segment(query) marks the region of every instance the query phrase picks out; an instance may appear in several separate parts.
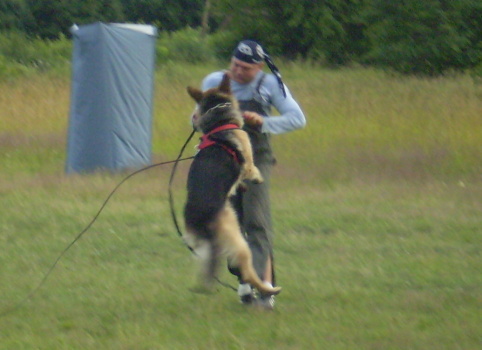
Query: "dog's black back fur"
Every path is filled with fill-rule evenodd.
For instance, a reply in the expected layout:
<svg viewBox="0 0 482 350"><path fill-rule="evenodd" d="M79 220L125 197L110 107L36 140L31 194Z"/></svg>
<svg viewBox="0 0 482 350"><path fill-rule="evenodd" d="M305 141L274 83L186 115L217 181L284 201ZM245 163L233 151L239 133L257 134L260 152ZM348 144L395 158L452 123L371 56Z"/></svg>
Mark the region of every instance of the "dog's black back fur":
<svg viewBox="0 0 482 350"><path fill-rule="evenodd" d="M224 148L216 145L200 150L196 156L190 168L187 181L188 198L184 210L186 224L194 228L207 239L212 238L212 233L209 229L208 224L213 222L215 217L226 203L228 192L236 181L240 174L241 166Z"/></svg>

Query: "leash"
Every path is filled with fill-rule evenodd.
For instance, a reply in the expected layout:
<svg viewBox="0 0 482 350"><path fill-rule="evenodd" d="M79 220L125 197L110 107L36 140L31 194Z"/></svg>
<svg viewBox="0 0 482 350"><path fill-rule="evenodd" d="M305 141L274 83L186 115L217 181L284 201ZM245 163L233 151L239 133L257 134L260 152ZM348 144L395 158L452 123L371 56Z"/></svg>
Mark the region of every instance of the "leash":
<svg viewBox="0 0 482 350"><path fill-rule="evenodd" d="M172 187L174 178L177 168L179 162L186 147L194 135L196 131L195 132L194 128L187 140L182 147L178 156L174 162L174 165L172 169L169 181L168 190L168 194L170 206L171 216L177 232L182 239L182 234L176 215L174 208L175 207L173 198ZM191 252L193 252L192 248L186 245ZM190 157L193 158L195 157Z"/></svg>
<svg viewBox="0 0 482 350"><path fill-rule="evenodd" d="M178 156L175 160L157 163L147 166L132 173L125 177L110 193L90 222L87 225L64 249L59 255L44 275L42 279L35 288L22 299L11 307L0 313L0 317L3 317L17 310L22 306L38 292L45 283L62 258L70 249L92 226L96 221L111 198L124 183L132 177L142 172L150 169L156 167L174 163L174 165L170 176L168 188L171 213L172 218L178 234L181 238L182 235L174 209L174 203L172 191L172 187L175 173L179 162L192 159L194 158L194 156L183 158L181 158L185 149L195 133L194 129L182 147ZM237 289L230 285L221 281L216 277L217 282L226 287L237 291ZM191 247L186 245L193 254L194 252Z"/></svg>
<svg viewBox="0 0 482 350"><path fill-rule="evenodd" d="M61 259L74 244L89 230L98 218L113 195L126 181L135 175L155 167L174 163L176 167L180 161L183 161L193 159L194 157L181 158L180 155L176 160L163 162L150 165L136 171L135 171L127 176L113 189L91 221L88 224L72 241L59 255L42 279L34 289L16 304L10 308L0 313L0 317L5 316L15 311L28 301L31 297L37 293L39 289L43 286ZM185 145L189 142L193 135L191 135Z"/></svg>

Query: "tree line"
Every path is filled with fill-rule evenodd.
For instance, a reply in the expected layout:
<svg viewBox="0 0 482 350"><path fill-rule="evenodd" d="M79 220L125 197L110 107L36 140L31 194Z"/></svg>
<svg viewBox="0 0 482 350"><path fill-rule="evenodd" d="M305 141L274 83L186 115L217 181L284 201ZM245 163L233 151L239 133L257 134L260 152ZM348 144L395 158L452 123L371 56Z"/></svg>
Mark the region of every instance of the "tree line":
<svg viewBox="0 0 482 350"><path fill-rule="evenodd" d="M289 59L307 59L329 65L345 65L355 63L387 67L406 73L436 75L451 70L482 69L482 0L402 0L397 1L375 0L162 0L0 0L0 32L20 31L29 37L55 40L63 36L69 36L69 27L74 23L79 25L97 21L142 23L153 24L162 32L172 33L188 27L198 29L202 36L219 36L218 45L225 45L226 55L231 51L235 42L242 38L258 39L271 54Z"/></svg>

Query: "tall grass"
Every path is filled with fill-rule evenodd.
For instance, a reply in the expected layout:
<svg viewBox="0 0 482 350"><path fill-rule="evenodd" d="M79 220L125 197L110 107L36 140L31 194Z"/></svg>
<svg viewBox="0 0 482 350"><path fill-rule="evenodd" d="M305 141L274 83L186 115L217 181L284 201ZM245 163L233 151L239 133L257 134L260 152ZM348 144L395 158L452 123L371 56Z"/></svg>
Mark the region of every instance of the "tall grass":
<svg viewBox="0 0 482 350"><path fill-rule="evenodd" d="M304 167L309 164L309 173L321 179L371 177L375 179L387 176L401 178L476 178L481 172L480 158L481 154L482 124L479 119L482 114L482 86L468 76L432 78L401 77L370 69L325 70L306 64L289 64L282 67L286 82L302 106L308 119L308 127L301 131L274 138L274 146L281 165ZM70 83L69 78L49 74L32 76L1 85L0 104L0 128L4 142L13 142L14 135L24 135L24 143L33 138L41 138L43 143L57 142L60 147L64 145L69 109ZM175 155L190 131L189 118L194 106L185 92L186 85L199 85L202 78L210 71L222 68L213 64L209 66L179 65L171 62L160 67L156 75L153 130L154 153L171 159Z"/></svg>
<svg viewBox="0 0 482 350"><path fill-rule="evenodd" d="M396 76L369 69L322 70L294 64L285 74L290 86L306 111L310 126L301 133L294 133L281 141L280 146L290 159L300 158L301 165L311 159L310 168L316 167L322 176L350 177L363 175L384 176L388 175L406 178L429 176L462 176L480 174L479 150L482 131L480 120L482 113L482 86L468 76L447 77L434 79ZM306 143L309 139L311 153L307 151Z"/></svg>
<svg viewBox="0 0 482 350"><path fill-rule="evenodd" d="M60 71L64 72L64 68L69 67L72 49L72 41L63 36L57 40L28 39L22 32L12 32L4 32L0 33L0 79L14 79L20 76L27 76L33 72Z"/></svg>
<svg viewBox="0 0 482 350"><path fill-rule="evenodd" d="M369 69L326 70L305 64L288 64L283 70L286 81L303 108L308 119L308 127L303 131L273 138L280 164L296 165L296 169L309 165L310 173L321 179L344 178L350 180L362 176L376 179L387 176L399 178L416 179L436 177L461 178L477 176L481 172L480 157L480 141L482 134L482 126L480 122L482 86L469 76L458 76L439 78L404 77ZM167 137L169 127L173 127L176 135L185 127L185 117L192 112L192 106L178 103L186 85L198 83L206 73L215 67L186 69L172 65L164 68L158 77L156 105L162 109L157 109L156 130ZM156 149L169 148L163 137L157 139L162 144L156 144ZM182 122L174 127L173 116L182 116ZM165 87L164 81L169 81L167 91Z"/></svg>
<svg viewBox="0 0 482 350"><path fill-rule="evenodd" d="M42 288L18 310L0 318L0 349L235 349L478 349L482 341L480 316L482 279L480 272L482 212L481 146L481 86L464 76L433 79L403 78L367 69L326 70L302 63L281 65L285 80L308 116L306 129L273 138L278 161L274 174L272 200L275 229L275 253L278 281L284 288L273 314L242 308L232 291L222 288L213 296L201 296L188 292L193 272L191 258L172 226L166 194L169 167L152 169L131 179L115 194L96 223L67 253ZM63 175L70 92L70 78L54 72L0 82L0 313L22 299L36 286L58 255L89 222L111 190L126 174ZM189 118L193 105L184 89L188 85L198 85L205 74L221 67L166 64L157 70L153 128L155 158L167 160L175 157L190 131ZM187 162L180 167L175 184L176 208L180 213ZM224 271L220 278L234 285L235 279Z"/></svg>

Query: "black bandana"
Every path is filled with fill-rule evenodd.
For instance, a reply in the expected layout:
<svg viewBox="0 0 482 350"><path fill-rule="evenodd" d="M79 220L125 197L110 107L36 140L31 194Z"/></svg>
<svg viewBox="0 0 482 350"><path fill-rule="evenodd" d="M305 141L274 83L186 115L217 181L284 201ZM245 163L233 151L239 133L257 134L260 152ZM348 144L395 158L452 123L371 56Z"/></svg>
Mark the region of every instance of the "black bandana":
<svg viewBox="0 0 482 350"><path fill-rule="evenodd" d="M273 62L270 56L264 52L262 46L254 41L249 40L245 40L240 42L236 48L233 53L233 57L241 61L252 64L256 64L260 63L264 61L270 69L275 76L278 82L279 86L283 93L284 97L286 97L286 93L280 72L276 66Z"/></svg>

